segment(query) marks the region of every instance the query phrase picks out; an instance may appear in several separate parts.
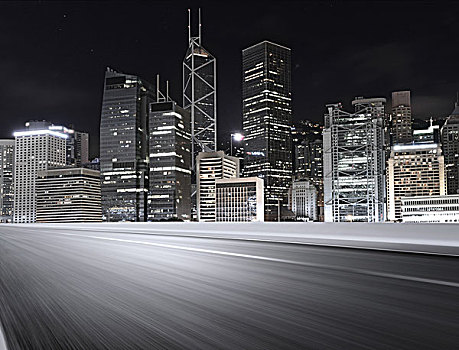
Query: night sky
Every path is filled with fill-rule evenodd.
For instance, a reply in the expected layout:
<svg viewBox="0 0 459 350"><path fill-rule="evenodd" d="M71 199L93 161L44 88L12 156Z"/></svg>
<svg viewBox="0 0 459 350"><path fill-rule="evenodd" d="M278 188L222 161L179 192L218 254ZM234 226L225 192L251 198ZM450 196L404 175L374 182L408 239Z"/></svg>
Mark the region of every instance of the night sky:
<svg viewBox="0 0 459 350"><path fill-rule="evenodd" d="M182 62L187 46L187 7L194 10L194 29L197 34L197 7L202 7L202 44L217 58L218 102L218 124L220 138L226 138L229 132L241 129L241 50L262 40L268 40L290 47L292 51L292 66L294 119L323 120L325 104L342 101L347 107L354 96L389 97L392 90L411 89L414 118L444 117L452 111L459 86L459 3L444 4L408 2L279 2L271 4L267 2L133 2L41 2L0 3L0 138L11 138L13 130L22 128L25 121L32 119L45 119L57 124L74 124L75 129L90 132L92 157L98 155L98 135L104 71L107 66L154 82L156 74L170 81L172 97L181 104Z"/></svg>

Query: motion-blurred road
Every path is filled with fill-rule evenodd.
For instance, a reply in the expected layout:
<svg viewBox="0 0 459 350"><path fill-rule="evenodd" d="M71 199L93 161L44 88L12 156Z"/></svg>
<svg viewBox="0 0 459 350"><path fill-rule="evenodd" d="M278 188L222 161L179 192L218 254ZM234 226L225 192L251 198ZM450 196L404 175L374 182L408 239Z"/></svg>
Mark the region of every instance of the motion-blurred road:
<svg viewBox="0 0 459 350"><path fill-rule="evenodd" d="M459 259L450 257L263 242L164 235L124 234L97 230L59 229L48 227L2 225L0 229L0 322L9 349L290 349L457 349L459 342Z"/></svg>

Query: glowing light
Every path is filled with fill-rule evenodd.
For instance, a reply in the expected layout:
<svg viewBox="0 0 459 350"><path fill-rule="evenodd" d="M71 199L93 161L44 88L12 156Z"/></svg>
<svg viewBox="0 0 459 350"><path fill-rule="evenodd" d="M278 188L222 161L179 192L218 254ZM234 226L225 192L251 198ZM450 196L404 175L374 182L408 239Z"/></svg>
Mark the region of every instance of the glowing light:
<svg viewBox="0 0 459 350"><path fill-rule="evenodd" d="M244 135L243 135L240 133L234 133L236 134L232 134L234 140L239 142L243 140L244 139Z"/></svg>
<svg viewBox="0 0 459 350"><path fill-rule="evenodd" d="M59 137L66 139L68 138L68 135L60 133L55 131L49 130L33 130L29 131L26 131L14 132L13 136L18 137L23 136L27 136L40 135L47 134Z"/></svg>

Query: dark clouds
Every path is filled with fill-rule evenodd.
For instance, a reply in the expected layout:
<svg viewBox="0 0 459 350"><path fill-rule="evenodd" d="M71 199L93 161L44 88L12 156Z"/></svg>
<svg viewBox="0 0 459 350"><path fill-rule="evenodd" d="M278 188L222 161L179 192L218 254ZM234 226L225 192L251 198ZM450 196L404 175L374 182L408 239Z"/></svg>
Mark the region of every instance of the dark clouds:
<svg viewBox="0 0 459 350"><path fill-rule="evenodd" d="M458 27L458 3L450 3L443 7L434 3L393 2L361 3L337 2L278 2L271 4L264 2L228 3L210 2L201 4L203 15L203 45L217 57L218 73L219 136L241 128L241 50L265 38L292 48L294 119L306 118L318 121L322 119L325 103L341 101L348 105L354 96L390 96L391 90L412 89L413 110L416 117L445 116L452 110L459 84L457 61L459 56ZM170 80L172 96L181 103L181 63L187 44L187 3L173 2L62 2L24 2L20 3L0 3L0 116L2 123L0 137L8 137L28 119L47 119L56 123L74 124L76 128L91 132L91 152L96 156L103 76L106 65L153 81L157 73ZM196 31L196 16L193 23Z"/></svg>

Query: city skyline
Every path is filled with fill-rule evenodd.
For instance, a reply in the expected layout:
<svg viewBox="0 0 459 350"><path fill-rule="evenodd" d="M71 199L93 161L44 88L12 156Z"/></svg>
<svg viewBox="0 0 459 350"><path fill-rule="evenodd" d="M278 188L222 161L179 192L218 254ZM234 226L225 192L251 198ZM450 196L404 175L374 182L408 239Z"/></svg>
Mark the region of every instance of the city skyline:
<svg viewBox="0 0 459 350"><path fill-rule="evenodd" d="M455 41L454 22L459 7L453 5L445 9L428 4L373 4L368 8L363 3L341 4L327 3L285 3L274 5L235 5L223 12L217 6L210 3L201 4L203 29L202 34L207 47L218 60L218 139L234 130L240 130L242 124L241 97L241 50L263 40L269 40L292 48L293 120L308 119L323 123L324 107L327 103L351 101L356 96L388 96L392 91L405 90L412 91L413 118L444 117L449 115L456 96L458 81L454 74ZM12 138L12 132L23 127L25 120L44 119L60 125L75 125L91 134L91 156L98 155L98 129L100 117L103 74L107 66L152 81L158 72L171 82L171 98L181 100L181 63L187 44L187 5L182 3L161 3L138 3L133 6L129 3L110 4L110 9L103 3L43 3L1 4L0 44L8 49L0 59L0 69L5 80L0 93L4 124L0 138ZM141 29L126 24L132 23L129 14L138 11ZM149 17L148 25L141 24L144 15ZM411 21L401 21L409 13ZM384 20L389 14L391 26ZM359 19L360 23L352 23L354 17ZM364 31L360 28L372 22ZM373 25L378 19L382 25ZM431 26L424 26L427 19ZM367 12L373 16L361 16ZM118 27L112 23L124 23Z"/></svg>

